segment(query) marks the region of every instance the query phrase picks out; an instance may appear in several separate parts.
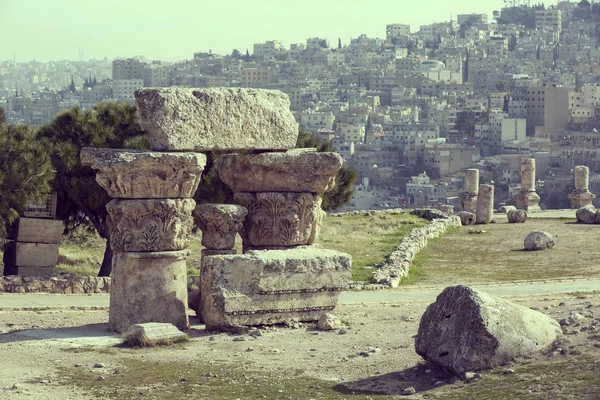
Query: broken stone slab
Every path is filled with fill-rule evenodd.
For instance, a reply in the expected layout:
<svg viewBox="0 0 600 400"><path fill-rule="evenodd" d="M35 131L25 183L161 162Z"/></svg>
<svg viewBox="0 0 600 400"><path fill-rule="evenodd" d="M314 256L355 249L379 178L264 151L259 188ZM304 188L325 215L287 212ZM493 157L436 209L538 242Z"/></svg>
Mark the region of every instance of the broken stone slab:
<svg viewBox="0 0 600 400"><path fill-rule="evenodd" d="M186 330L188 326L187 303L187 276L186 259L189 254L188 250L168 252L118 252L113 255L113 269L110 296L109 329L116 332L125 332L130 326L141 323L154 322L160 322L174 324L179 330Z"/></svg>
<svg viewBox="0 0 600 400"><path fill-rule="evenodd" d="M534 251L549 249L554 247L555 243L554 237L549 233L541 231L531 231L526 237L524 241L524 246L525 250Z"/></svg>
<svg viewBox="0 0 600 400"><path fill-rule="evenodd" d="M243 229L240 233L245 248L262 248L285 247L313 244L318 237L321 223L326 213L321 209L322 198L316 193L281 193L277 192L255 193L243 193L234 193L234 201L242 205L249 211L243 223Z"/></svg>
<svg viewBox="0 0 600 400"><path fill-rule="evenodd" d="M577 222L585 224L594 224L596 221L596 214L597 212L595 208L592 204L589 204L579 208L576 212L576 216Z"/></svg>
<svg viewBox="0 0 600 400"><path fill-rule="evenodd" d="M145 199L152 198L189 198L193 196L200 182L202 172L206 164L206 156L199 153L174 153L110 149L85 148L81 149L81 160L82 164L97 170L96 180L108 193L113 198Z"/></svg>
<svg viewBox="0 0 600 400"><path fill-rule="evenodd" d="M513 210L509 210L507 213L507 218L509 223L525 223L527 219L528 215L526 211L524 210L519 210L515 209Z"/></svg>
<svg viewBox="0 0 600 400"><path fill-rule="evenodd" d="M62 234L64 230L64 221L40 218L29 218L21 217L12 227L8 233L8 239L20 242L56 244L60 244L62 238Z"/></svg>
<svg viewBox="0 0 600 400"><path fill-rule="evenodd" d="M247 154L228 154L220 156L217 160L217 169L220 179L225 183L235 192L303 192L322 193L332 190L335 186L335 176L343 164L343 160L339 154L332 152L304 152Z"/></svg>
<svg viewBox="0 0 600 400"><path fill-rule="evenodd" d="M150 149L164 151L199 151L247 149L282 150L294 148L298 137L298 125L290 109L290 99L285 93L273 90L228 88L193 89L185 88L147 88L136 91L135 98L140 117L140 127L149 133Z"/></svg>
<svg viewBox="0 0 600 400"><path fill-rule="evenodd" d="M468 225L474 225L476 220L476 215L473 213L465 211L460 211L462 212L457 213L461 220L461 223L463 226Z"/></svg>
<svg viewBox="0 0 600 400"><path fill-rule="evenodd" d="M182 332L173 325L169 323L162 323L152 322L150 323L137 324L130 326L123 335L123 339L124 343L130 346L138 346L143 347L174 343L184 341L188 339L187 333Z"/></svg>
<svg viewBox="0 0 600 400"><path fill-rule="evenodd" d="M302 321L317 321L323 312L331 311L337 304L340 291L350 282L351 272L351 256L337 251L307 247L298 247L285 250L272 250L250 251L242 255L216 256L208 256L203 259L201 270L201 315L206 324L213 327L244 325L276 324L292 318Z"/></svg>
<svg viewBox="0 0 600 400"><path fill-rule="evenodd" d="M195 213L199 222L199 226L202 231L202 244L206 249L213 250L232 250L235 244L235 238L237 234L242 228L242 223L248 212L246 208L238 205L224 204L201 204L196 207Z"/></svg>
<svg viewBox="0 0 600 400"><path fill-rule="evenodd" d="M415 343L416 352L435 367L448 371L458 376L463 376L466 372L493 368L507 363L519 357L527 357L551 344L563 332L557 321L541 313L466 286L448 286L427 309L421 319Z"/></svg>
<svg viewBox="0 0 600 400"><path fill-rule="evenodd" d="M192 213L196 205L195 201L191 199L113 199L106 206L109 216L108 221L112 249L116 252L123 251L133 252L156 251L173 251L184 250L188 245L194 223Z"/></svg>

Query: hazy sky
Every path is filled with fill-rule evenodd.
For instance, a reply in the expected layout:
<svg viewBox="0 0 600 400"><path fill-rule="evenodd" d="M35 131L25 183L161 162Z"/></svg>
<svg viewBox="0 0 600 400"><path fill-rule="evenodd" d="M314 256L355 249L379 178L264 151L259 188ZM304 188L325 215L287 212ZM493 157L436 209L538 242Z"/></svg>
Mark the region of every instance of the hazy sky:
<svg viewBox="0 0 600 400"><path fill-rule="evenodd" d="M503 0L359 0L96 0L0 0L0 61L16 57L17 61L28 61L34 59L41 61L65 59L78 60L80 45L85 59L142 55L152 59L174 61L192 58L194 52L211 50L216 53L229 54L235 47L244 53L247 47L252 53L252 44L272 40L280 40L288 48L290 43L302 43L307 38L316 36L329 39L331 44L336 44L339 36L344 44L363 33L371 37L385 38L385 25L392 23L410 24L413 32L419 30L419 25L450 20L451 15L475 12L487 12L492 22L492 11L503 6Z"/></svg>

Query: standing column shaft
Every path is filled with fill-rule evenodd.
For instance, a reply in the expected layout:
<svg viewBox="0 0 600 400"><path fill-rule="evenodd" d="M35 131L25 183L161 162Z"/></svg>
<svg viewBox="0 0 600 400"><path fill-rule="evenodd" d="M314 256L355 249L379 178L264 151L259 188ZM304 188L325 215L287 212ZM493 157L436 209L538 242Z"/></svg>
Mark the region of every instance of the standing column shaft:
<svg viewBox="0 0 600 400"><path fill-rule="evenodd" d="M494 193L494 186L485 184L479 186L479 190L478 197L476 215L476 224L486 224L490 223L493 217Z"/></svg>

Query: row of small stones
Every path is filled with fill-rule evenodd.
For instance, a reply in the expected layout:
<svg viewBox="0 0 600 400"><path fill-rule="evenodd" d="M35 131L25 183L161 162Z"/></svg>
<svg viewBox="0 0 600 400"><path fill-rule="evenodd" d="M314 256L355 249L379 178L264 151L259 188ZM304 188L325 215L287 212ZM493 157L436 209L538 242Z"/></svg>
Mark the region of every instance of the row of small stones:
<svg viewBox="0 0 600 400"><path fill-rule="evenodd" d="M413 229L409 236L401 241L394 251L387 256L386 260L374 274L375 284L355 282L348 285L348 289L374 290L398 286L402 278L408 276L409 268L416 254L426 246L428 239L438 237L453 226L460 226L460 219L456 216L448 217L436 210L432 209L409 210L403 209L389 209L387 210L357 211L332 214L332 216L351 215L358 215L369 216L383 214L413 213L428 218L436 218L427 226ZM40 278L36 277L6 276L0 278L0 292L15 293L85 294L94 293L108 293L110 289L110 277L78 276L63 273L60 277ZM199 290L199 276L188 277L188 291Z"/></svg>
<svg viewBox="0 0 600 400"><path fill-rule="evenodd" d="M358 290L374 290L391 287L394 288L398 287L402 279L408 276L410 267L416 255L427 246L428 240L439 237L446 232L449 228L462 226L461 221L459 217L454 215L449 216L436 209L417 209L413 210L401 209L391 209L387 210L356 211L332 214L332 216L355 215L369 216L381 214L389 214L410 213L433 221L425 227L416 228L412 230L408 237L404 238L389 255L386 256L385 261L382 265L378 266L377 270L373 272L374 283L370 283L352 282L348 288Z"/></svg>

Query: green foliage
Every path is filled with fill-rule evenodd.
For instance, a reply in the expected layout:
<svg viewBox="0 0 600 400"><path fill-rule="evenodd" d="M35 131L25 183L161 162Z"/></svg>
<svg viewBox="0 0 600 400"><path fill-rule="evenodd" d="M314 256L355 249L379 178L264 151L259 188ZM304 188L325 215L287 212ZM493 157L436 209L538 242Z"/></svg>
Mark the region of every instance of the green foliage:
<svg viewBox="0 0 600 400"><path fill-rule="evenodd" d="M8 227L27 209L30 201L40 201L44 199L44 195L50 192L49 182L54 174L47 149L42 142L36 141L34 132L28 125L8 125L2 122L0 126L0 238L6 237Z"/></svg>
<svg viewBox="0 0 600 400"><path fill-rule="evenodd" d="M299 127L299 133L295 147L296 148L316 148L318 152L329 152L333 150L331 144L322 140L314 134Z"/></svg>
<svg viewBox="0 0 600 400"><path fill-rule="evenodd" d="M105 206L111 199L103 188L96 183L96 172L80 163L80 152L83 147L110 148L147 148L148 139L138 124L135 106L127 104L103 103L95 105L92 110L70 109L56 116L52 122L40 128L37 137L46 141L51 152L52 163L57 173L52 185L58 194L57 217L64 220L68 231L80 227L85 227L91 231L95 229L102 238L108 240L101 274L110 273L110 259L112 255L109 244L109 232L106 224L107 212Z"/></svg>
<svg viewBox="0 0 600 400"><path fill-rule="evenodd" d="M0 124L4 124L6 121L6 117L4 109L1 106L0 109Z"/></svg>
<svg viewBox="0 0 600 400"><path fill-rule="evenodd" d="M497 18L495 12L494 15L498 24L508 24L523 25L529 29L535 29L535 11L545 8L543 4L541 4L528 7L523 6L517 7L504 8Z"/></svg>
<svg viewBox="0 0 600 400"><path fill-rule="evenodd" d="M456 129L463 134L467 135L468 141L470 143L474 143L475 129L475 124L484 124L488 122L489 112L477 113L471 110L463 111L457 113L456 125Z"/></svg>

